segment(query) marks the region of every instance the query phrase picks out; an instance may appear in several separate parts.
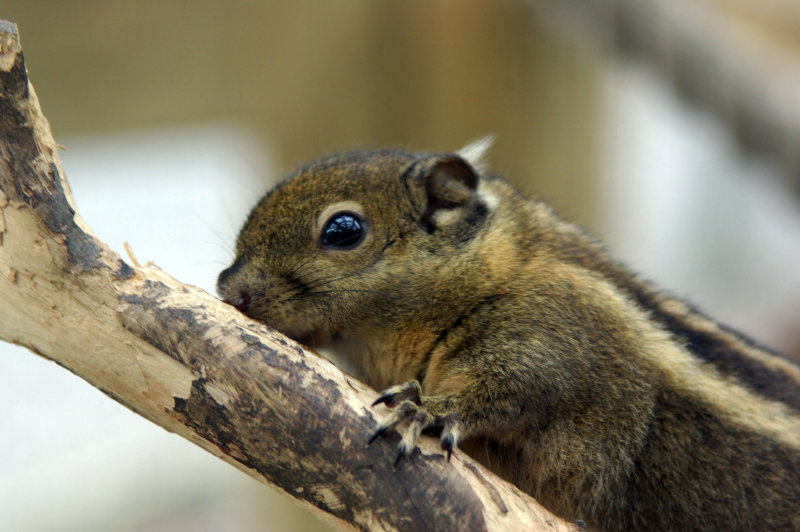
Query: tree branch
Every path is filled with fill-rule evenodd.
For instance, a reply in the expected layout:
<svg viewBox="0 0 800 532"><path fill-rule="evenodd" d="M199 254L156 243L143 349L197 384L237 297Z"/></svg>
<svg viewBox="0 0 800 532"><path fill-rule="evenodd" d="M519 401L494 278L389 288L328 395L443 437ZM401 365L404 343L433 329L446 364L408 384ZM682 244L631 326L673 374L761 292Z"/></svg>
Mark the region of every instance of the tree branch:
<svg viewBox="0 0 800 532"><path fill-rule="evenodd" d="M535 501L457 451L449 464L431 438L423 438L418 451L395 471L392 466L398 440L396 436L366 447L366 440L377 424L370 405L377 393L293 341L248 318L199 289L182 284L160 271L128 264L91 233L74 208L48 122L41 113L33 87L29 84L15 24L0 21L0 339L23 345L65 367L140 415L200 446L262 482L279 488L340 529L481 530L576 530L543 509Z"/></svg>

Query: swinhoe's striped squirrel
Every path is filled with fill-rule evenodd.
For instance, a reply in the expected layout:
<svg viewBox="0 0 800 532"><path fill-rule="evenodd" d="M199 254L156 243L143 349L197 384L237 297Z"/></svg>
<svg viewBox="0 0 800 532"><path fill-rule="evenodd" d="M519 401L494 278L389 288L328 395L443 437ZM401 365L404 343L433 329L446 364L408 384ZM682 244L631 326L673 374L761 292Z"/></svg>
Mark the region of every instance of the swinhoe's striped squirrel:
<svg viewBox="0 0 800 532"><path fill-rule="evenodd" d="M218 276L218 294L243 312L310 346L326 344L348 360L365 381L383 392L378 401L394 408L374 436L405 426L397 460L413 451L421 431L441 431L441 444L448 454L457 446L567 520L581 520L595 530L800 530L800 368L651 286L613 260L577 227L556 217L546 204L525 199L503 180L480 171L483 146L479 142L452 154L428 155L392 150L346 152L325 157L295 171L257 203L238 236L235 262Z"/></svg>

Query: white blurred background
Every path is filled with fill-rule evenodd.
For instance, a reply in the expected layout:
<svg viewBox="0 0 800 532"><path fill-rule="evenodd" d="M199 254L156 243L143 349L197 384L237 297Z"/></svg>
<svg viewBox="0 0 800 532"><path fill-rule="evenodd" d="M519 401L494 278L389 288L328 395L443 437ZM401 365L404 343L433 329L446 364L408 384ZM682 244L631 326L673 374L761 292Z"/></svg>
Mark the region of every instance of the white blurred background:
<svg viewBox="0 0 800 532"><path fill-rule="evenodd" d="M668 9L655 18L598 17L573 2L447 2L284 2L215 4L92 2L44 3L14 0L0 9L0 16L18 23L30 74L58 142L78 209L97 235L124 256L123 242L129 241L140 262L152 261L174 277L212 292L217 273L229 263L236 230L257 198L294 165L338 148L398 145L427 150L451 150L480 135L493 132L498 138L490 162L527 192L546 199L608 243L613 254L662 287L691 300L712 315L792 357L800 355L800 178L784 146L793 146L792 111L760 114L781 107L780 94L740 113L740 94L761 96L796 75L800 47L796 24L775 52L763 43L748 49L753 28L777 35L798 13L792 5L770 0L744 33L720 23L747 15L740 0L701 0L696 5L719 16L700 34L733 41L742 50L769 54L772 77L749 67L744 53L731 58L743 79L762 83L743 92L717 41L668 40L671 32L689 31L700 15L688 9L685 20ZM193 531L304 530L325 529L291 502L192 445L129 412L69 372L16 346L0 343L0 371L8 384L0 389L0 529L21 531L180 530ZM680 49L686 42L708 51L711 66L686 75ZM635 31L655 23L661 32ZM616 7L629 1L592 3ZM670 49L666 63L659 47Z"/></svg>

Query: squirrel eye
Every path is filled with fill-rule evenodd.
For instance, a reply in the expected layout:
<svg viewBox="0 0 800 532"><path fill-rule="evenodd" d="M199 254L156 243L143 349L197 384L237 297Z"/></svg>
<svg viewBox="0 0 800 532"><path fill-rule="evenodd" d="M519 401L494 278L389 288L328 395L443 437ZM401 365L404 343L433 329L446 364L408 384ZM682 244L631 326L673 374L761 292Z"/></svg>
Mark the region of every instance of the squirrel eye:
<svg viewBox="0 0 800 532"><path fill-rule="evenodd" d="M354 248L362 242L366 234L366 222L358 215L351 212L340 212L331 216L323 226L320 238L320 243L323 247L346 250Z"/></svg>

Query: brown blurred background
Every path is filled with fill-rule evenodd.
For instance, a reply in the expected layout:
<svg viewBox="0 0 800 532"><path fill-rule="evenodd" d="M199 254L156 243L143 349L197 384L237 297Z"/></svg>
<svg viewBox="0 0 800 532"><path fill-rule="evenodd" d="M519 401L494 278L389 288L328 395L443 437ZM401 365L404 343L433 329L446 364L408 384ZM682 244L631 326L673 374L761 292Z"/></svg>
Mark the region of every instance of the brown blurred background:
<svg viewBox="0 0 800 532"><path fill-rule="evenodd" d="M463 0L196 2L45 1L5 0L0 16L18 24L30 75L57 140L67 147L64 157L69 174L72 145L89 160L103 142L200 130L209 132L219 123L262 155L251 155L262 183L229 209L239 220L268 184L299 163L340 148L397 146L430 151L454 150L482 134L496 135L490 163L529 193L548 200L567 216L607 241L612 252L643 274L763 342L796 357L800 355L800 89L800 7L792 0L604 0L496 1ZM158 475L104 487L102 477L89 490L119 491L116 501L67 500L55 491L20 510L0 502L0 522L12 519L20 530L120 530L304 530L316 525L250 481L208 472L208 483L225 487L187 495L168 459L152 458ZM185 201L183 194L147 182L146 193L176 204ZM157 503L145 496L155 483L171 485ZM57 460L61 442L53 435L53 448L41 452ZM179 255L192 244L177 239L170 244ZM167 220L166 209L156 209L147 216ZM78 205L91 202L76 191ZM173 172L176 184L188 176ZM198 463L215 460L200 453ZM227 179L238 180L233 166ZM16 490L8 483L0 494ZM205 482L189 475L187 483ZM232 186L219 177L220 188Z"/></svg>
<svg viewBox="0 0 800 532"><path fill-rule="evenodd" d="M317 0L266 2L36 2L12 0L1 15L18 23L31 75L56 136L228 119L248 122L270 141L281 171L338 148L401 146L431 151L456 149L477 136L492 133L498 136L493 158L509 173L547 182L554 190L596 186L598 139L594 126L601 115L597 53L570 41L548 26L525 2L451 1L366 1L324 2ZM587 211L581 221L593 220Z"/></svg>

